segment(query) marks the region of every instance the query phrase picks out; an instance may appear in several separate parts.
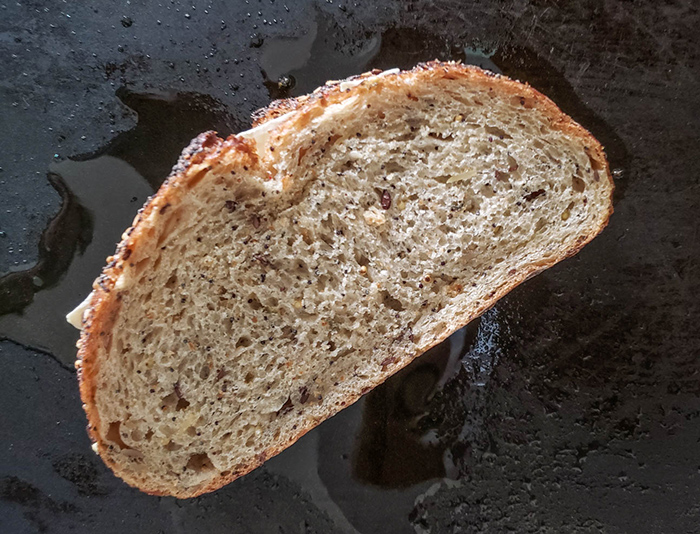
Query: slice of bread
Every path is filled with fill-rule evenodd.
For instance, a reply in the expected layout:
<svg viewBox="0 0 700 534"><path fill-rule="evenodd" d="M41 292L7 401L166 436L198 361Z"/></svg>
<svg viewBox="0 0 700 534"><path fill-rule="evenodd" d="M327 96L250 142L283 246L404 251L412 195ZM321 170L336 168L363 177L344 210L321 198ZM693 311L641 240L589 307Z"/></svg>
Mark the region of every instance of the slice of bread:
<svg viewBox="0 0 700 534"><path fill-rule="evenodd" d="M212 132L200 135L184 153L170 178L142 209L100 277L82 315L78 368L90 435L105 462L128 483L150 493L185 498L214 490L255 468L483 312L523 280L577 252L604 228L611 212L612 179L600 144L541 94L526 85L472 67L435 61L405 72L370 73L344 82L332 82L310 96L277 104L261 116L255 129L222 141Z"/></svg>

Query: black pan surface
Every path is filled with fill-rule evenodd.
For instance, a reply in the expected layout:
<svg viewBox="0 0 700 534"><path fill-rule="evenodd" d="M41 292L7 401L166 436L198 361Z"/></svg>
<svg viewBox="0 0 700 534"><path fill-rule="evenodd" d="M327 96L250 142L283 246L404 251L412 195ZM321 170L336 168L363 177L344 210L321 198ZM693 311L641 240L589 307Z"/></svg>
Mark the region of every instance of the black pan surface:
<svg viewBox="0 0 700 534"><path fill-rule="evenodd" d="M560 2L555 0L445 1L252 0L233 2L93 2L11 2L0 6L0 533L255 533L330 532L363 533L521 532L700 533L700 90L700 12L693 0ZM212 494L185 501L144 495L119 481L90 450L72 362L77 334L62 318L84 296L122 232L146 198L160 185L189 139L210 128L224 135L248 128L250 113L277 98L306 93L324 82L376 68L407 67L435 58L462 60L526 81L552 98L605 145L616 181L615 212L608 228L581 253L522 285L479 319L253 473Z"/></svg>

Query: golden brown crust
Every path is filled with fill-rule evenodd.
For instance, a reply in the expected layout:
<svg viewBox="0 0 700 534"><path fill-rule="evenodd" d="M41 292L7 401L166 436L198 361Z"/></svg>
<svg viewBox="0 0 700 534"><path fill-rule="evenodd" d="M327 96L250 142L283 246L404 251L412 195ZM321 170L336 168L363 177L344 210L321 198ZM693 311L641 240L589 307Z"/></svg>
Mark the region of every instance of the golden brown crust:
<svg viewBox="0 0 700 534"><path fill-rule="evenodd" d="M290 114L289 119L280 125L272 142L290 129L301 128L326 108L347 98L369 91L397 88L410 78L422 83L438 80L466 80L470 83L518 99L523 107L536 107L551 120L551 126L580 141L597 168L610 182L610 209L604 220L572 248L523 272L514 273L468 316L459 317L432 342L432 347L447 338L450 334L480 315L511 290L530 277L562 260L575 254L589 242L605 227L612 212L612 178L602 147L592 135L566 115L548 98L529 86L474 67L434 61L416 66L413 70L378 77L375 71L351 78L362 83L352 86L338 82L330 82L305 97L274 102L255 116L255 127L284 114ZM126 262L142 242L149 242L143 237L153 225L151 215L164 212L179 202L193 184L216 163L222 153L231 154L250 165L258 164L256 153L250 142L234 135L223 141L213 132L207 132L197 137L183 153L169 178L139 212L131 228L126 231L113 257L109 258L101 276L95 281L89 305L84 317L77 362L81 396L89 422L88 431L104 461L120 476L125 475L106 452L107 445L96 432L100 419L95 403L96 379L100 364L98 358L100 346L108 346L111 341L110 327L119 313L120 301L113 290ZM285 442L270 447L244 465L239 466L226 476L213 479L206 485L186 491L173 488L166 492L139 480L126 479L126 482L154 495L171 495L181 498L193 497L217 489L260 466L263 462L285 449L322 421L310 420L305 425L296 429L296 434ZM382 372L375 382L375 387L431 347L422 347L421 351ZM345 399L344 407L358 401L364 391ZM331 409L324 419L334 414L337 410Z"/></svg>
<svg viewBox="0 0 700 534"><path fill-rule="evenodd" d="M184 150L172 172L159 189L138 212L131 227L125 231L114 255L107 258L107 263L101 275L95 281L87 310L83 316L81 336L78 342L78 356L75 364L79 380L81 397L88 420L88 434L105 462L117 475L124 476L107 453L108 446L97 432L100 420L95 401L95 395L100 364L98 360L101 346L106 347L111 343L111 327L114 323L120 310L121 296L115 289L115 285L129 260L145 238L146 233L155 225L150 218L152 214L166 214L170 208L177 205L202 172L202 165L205 171L214 165L222 152L235 153L244 164L257 165L257 156L248 141L232 136L225 140L218 137L215 132L210 131L201 134ZM134 481L125 479L126 482L148 493L156 495L169 495L157 489L141 486Z"/></svg>

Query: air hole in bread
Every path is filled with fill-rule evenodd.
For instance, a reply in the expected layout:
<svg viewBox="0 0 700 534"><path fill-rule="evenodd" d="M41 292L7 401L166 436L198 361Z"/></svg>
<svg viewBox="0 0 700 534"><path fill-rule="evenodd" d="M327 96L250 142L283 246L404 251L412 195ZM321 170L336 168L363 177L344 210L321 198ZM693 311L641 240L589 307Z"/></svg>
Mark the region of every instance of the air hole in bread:
<svg viewBox="0 0 700 534"><path fill-rule="evenodd" d="M214 469L214 467L209 457L206 453L197 454L191 455L185 467L189 470L197 472L203 472L210 471Z"/></svg>
<svg viewBox="0 0 700 534"><path fill-rule="evenodd" d="M308 267L304 261L302 260L296 260L294 270L297 274L304 275L308 274Z"/></svg>
<svg viewBox="0 0 700 534"><path fill-rule="evenodd" d="M142 259L135 264L134 264L132 273L136 277L142 276L146 269L151 265L151 261L148 257Z"/></svg>
<svg viewBox="0 0 700 534"><path fill-rule="evenodd" d="M393 140L402 143L411 141L415 139L416 138L416 134L414 130L409 129L408 131L404 131L404 132L398 135L393 135Z"/></svg>
<svg viewBox="0 0 700 534"><path fill-rule="evenodd" d="M412 129L418 129L422 126L428 125L428 119L421 117L409 117L405 119L405 123Z"/></svg>
<svg viewBox="0 0 700 534"><path fill-rule="evenodd" d="M356 249L355 250L355 259L358 265L362 267L368 267L370 262L368 258L360 251Z"/></svg>
<svg viewBox="0 0 700 534"><path fill-rule="evenodd" d="M167 241L171 236L174 229L178 226L183 218L187 216L183 208L179 208L168 215L167 220L162 227L157 242L156 247L159 248L165 245Z"/></svg>
<svg viewBox="0 0 700 534"><path fill-rule="evenodd" d="M384 164L383 170L388 174L398 173L402 173L406 171L406 167L400 163L394 160L390 160Z"/></svg>
<svg viewBox="0 0 700 534"><path fill-rule="evenodd" d="M382 301L383 305L395 311L399 312L404 311L404 307L401 301L395 298L387 291L382 291L381 293L382 297Z"/></svg>
<svg viewBox="0 0 700 534"><path fill-rule="evenodd" d="M445 132L441 133L433 132L429 132L428 135L430 138L435 139L441 140L450 141L454 140L454 135Z"/></svg>
<svg viewBox="0 0 700 534"><path fill-rule="evenodd" d="M177 285L178 281L177 274L173 273L168 279L166 282L165 287L169 289L173 288Z"/></svg>
<svg viewBox="0 0 700 534"><path fill-rule="evenodd" d="M600 171L600 170L604 169L604 165L597 159L590 155L589 154L589 159L592 169L596 171Z"/></svg>
<svg viewBox="0 0 700 534"><path fill-rule="evenodd" d="M259 310L262 308L262 304L260 302L254 294L250 294L247 302L250 308L255 311Z"/></svg>
<svg viewBox="0 0 700 534"><path fill-rule="evenodd" d="M172 440L171 440L166 444L165 448L167 451L172 452L180 450L183 446L177 443Z"/></svg>
<svg viewBox="0 0 700 534"><path fill-rule="evenodd" d="M562 213L561 218L564 221L568 220L571 216L572 211L575 206L575 202L571 202L565 209Z"/></svg>
<svg viewBox="0 0 700 534"><path fill-rule="evenodd" d="M121 421L118 421L109 423L108 431L105 437L107 441L109 441L117 445L121 449L127 449L131 448L124 442L120 431Z"/></svg>
<svg viewBox="0 0 700 534"><path fill-rule="evenodd" d="M586 186L585 181L579 177L573 175L572 180L572 186L575 192L581 193L585 190Z"/></svg>
<svg viewBox="0 0 700 534"><path fill-rule="evenodd" d="M201 369L199 375L199 377L203 380L207 380L210 375L210 369L208 365L204 365Z"/></svg>
<svg viewBox="0 0 700 534"><path fill-rule="evenodd" d="M161 403L161 410L167 410L175 408L179 399L179 398L176 392L174 392L162 398Z"/></svg>
<svg viewBox="0 0 700 534"><path fill-rule="evenodd" d="M486 183L488 184L485 184L481 187L480 192L484 197L489 198L493 197L496 192L495 191L490 183Z"/></svg>
<svg viewBox="0 0 700 534"><path fill-rule="evenodd" d="M333 247L334 243L334 238L333 236L326 233L322 233L318 234L318 236L324 243L330 247Z"/></svg>
<svg viewBox="0 0 700 534"><path fill-rule="evenodd" d="M328 138L325 148L328 148L335 144L338 140L342 138L342 135L331 132L331 134Z"/></svg>
<svg viewBox="0 0 700 534"><path fill-rule="evenodd" d="M483 127L487 134L491 135L500 139L512 139L512 136L500 128L492 126L488 126Z"/></svg>

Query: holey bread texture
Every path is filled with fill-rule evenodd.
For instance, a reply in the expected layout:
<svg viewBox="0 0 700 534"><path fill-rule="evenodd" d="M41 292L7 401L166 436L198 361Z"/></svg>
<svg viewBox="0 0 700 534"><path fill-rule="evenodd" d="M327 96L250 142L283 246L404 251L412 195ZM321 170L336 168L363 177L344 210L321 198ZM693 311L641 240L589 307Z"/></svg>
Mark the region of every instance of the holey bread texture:
<svg viewBox="0 0 700 534"><path fill-rule="evenodd" d="M611 212L612 182L601 145L540 93L525 85L470 66L433 62L405 72L371 73L342 82L332 82L306 97L273 105L251 131L223 140L211 132L200 135L183 154L169 179L141 211L97 281L81 315L78 366L81 392L96 450L108 465L128 483L150 493L185 498L214 490L255 468L476 317L523 280L575 253L603 229Z"/></svg>

